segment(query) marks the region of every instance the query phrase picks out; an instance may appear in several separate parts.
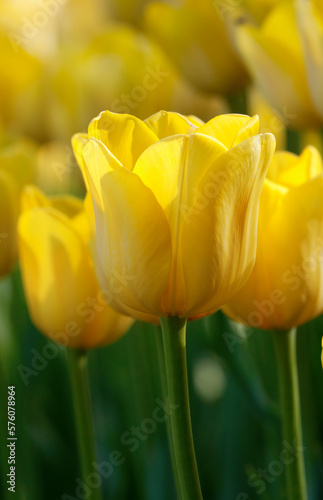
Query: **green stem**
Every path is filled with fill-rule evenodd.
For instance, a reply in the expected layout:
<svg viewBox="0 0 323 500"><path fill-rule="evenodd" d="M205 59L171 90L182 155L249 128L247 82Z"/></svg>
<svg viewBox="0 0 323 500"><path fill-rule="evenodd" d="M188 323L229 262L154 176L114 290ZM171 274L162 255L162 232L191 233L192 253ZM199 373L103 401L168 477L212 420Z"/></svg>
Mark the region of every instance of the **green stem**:
<svg viewBox="0 0 323 500"><path fill-rule="evenodd" d="M163 398L166 399L168 398L167 380L166 372L165 357L163 341L162 332L159 326L157 326L155 335L157 347L159 370L161 378L161 382ZM174 473L174 480L177 493L179 499L182 500L180 485L176 465L175 452L173 443L172 428L171 424L170 419L166 419L167 430L168 434L170 443L170 454L171 462Z"/></svg>
<svg viewBox="0 0 323 500"><path fill-rule="evenodd" d="M95 444L90 395L87 374L87 352L76 349L68 349L69 366L72 390L76 425L82 475L83 480L86 484L89 475L95 471L92 463L96 461ZM102 500L101 490L99 488L93 488L91 495L91 500Z"/></svg>
<svg viewBox="0 0 323 500"><path fill-rule="evenodd" d="M272 331L274 340L278 367L278 374L283 433L284 442L294 449L294 455L295 459L286 465L287 496L288 500L307 500L307 495L302 433L299 387L297 363L296 340L296 329L292 329L288 331Z"/></svg>
<svg viewBox="0 0 323 500"><path fill-rule="evenodd" d="M191 424L189 401L187 373L186 358L186 320L178 317L170 317L166 318L161 318L161 324L163 335L167 382L170 408L172 408L170 419L171 431L169 434L169 440L173 442L173 447L175 456L176 468L174 472L175 478L177 473L179 483L180 493L182 500L202 500L202 496L200 486L198 472L195 455Z"/></svg>

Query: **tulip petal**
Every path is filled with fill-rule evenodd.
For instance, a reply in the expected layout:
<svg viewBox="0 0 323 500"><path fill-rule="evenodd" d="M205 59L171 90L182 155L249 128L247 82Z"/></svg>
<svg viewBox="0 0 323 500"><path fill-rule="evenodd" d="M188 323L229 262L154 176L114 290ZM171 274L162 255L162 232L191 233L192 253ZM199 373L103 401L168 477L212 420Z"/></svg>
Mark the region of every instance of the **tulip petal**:
<svg viewBox="0 0 323 500"><path fill-rule="evenodd" d="M263 329L288 329L300 325L321 314L323 309L323 273L322 269L323 255L323 207L321 200L323 189L323 176L322 175L289 190L267 180L261 195L257 255L256 265L247 283L239 292L223 309L232 318L248 324L253 327L259 327Z"/></svg>
<svg viewBox="0 0 323 500"><path fill-rule="evenodd" d="M94 201L97 236L97 250L98 274L101 285L114 290L111 305L117 310L125 312L124 306L133 313L134 317L138 317L136 312L159 316L163 314L161 307L161 297L166 286L172 261L170 229L163 211L150 189L145 186L137 175L123 168L118 168L105 174L101 180L102 201L104 213Z"/></svg>
<svg viewBox="0 0 323 500"><path fill-rule="evenodd" d="M323 176L321 175L312 180L290 190L284 197L280 209L274 214L269 231L271 252L267 255L267 264L271 272L271 283L281 290L286 298L286 301L281 308L277 309L273 319L276 323L275 327L280 328L282 324L286 329L297 326L322 313L323 307L323 207L322 201L323 185Z"/></svg>
<svg viewBox="0 0 323 500"><path fill-rule="evenodd" d="M168 285L163 298L163 308L171 314L179 314L186 308L186 289L181 262L181 237L182 227L185 222L185 217L192 207L193 201L196 196L196 188L205 171L216 161L218 157L226 153L226 148L216 140L211 137L196 133L191 135L174 136L160 141L146 150L137 161L133 172L137 174L145 185L152 190L157 200L161 206L167 218L171 233L173 253L173 264Z"/></svg>
<svg viewBox="0 0 323 500"><path fill-rule="evenodd" d="M102 311L97 311L93 322L89 324L86 332L82 337L82 342L79 348L86 350L103 346L113 343L126 333L133 323L134 319L128 316L122 315L109 307L108 305L103 305L102 302L100 292L98 292L100 299L98 307L102 307Z"/></svg>
<svg viewBox="0 0 323 500"><path fill-rule="evenodd" d="M84 172L89 186L89 190L93 196L96 196L96 201L98 204L102 200L101 183L102 177L108 172L112 171L117 168L122 167L121 163L113 155L102 142L92 138L87 142L82 151L84 163Z"/></svg>
<svg viewBox="0 0 323 500"><path fill-rule="evenodd" d="M189 121L189 119L183 116L178 113L172 112L161 111L144 120L144 122L156 135L159 139L163 139L170 136L180 134L188 134L194 132L197 128L194 124Z"/></svg>
<svg viewBox="0 0 323 500"><path fill-rule="evenodd" d="M279 152L275 154L268 173L268 178L280 184L289 188L303 184L309 180L321 174L323 169L322 164L322 159L320 154L315 147L309 146L305 148L300 156L287 152Z"/></svg>
<svg viewBox="0 0 323 500"><path fill-rule="evenodd" d="M187 115L186 118L194 125L199 128L201 126L205 124L205 122L196 116L194 115Z"/></svg>
<svg viewBox="0 0 323 500"><path fill-rule="evenodd" d="M112 154L116 156L125 168L132 170L141 153L152 144L159 139L150 128L142 121L138 118L134 116L126 114L119 114L108 111L104 111L89 124L88 133L89 137L93 137L103 143L110 150Z"/></svg>
<svg viewBox="0 0 323 500"><path fill-rule="evenodd" d="M297 7L297 14L301 41L304 53L309 85L315 106L322 119L323 115L323 101L322 96L323 74L323 30L318 21L314 12L313 5L308 1L299 1L296 3Z"/></svg>
<svg viewBox="0 0 323 500"><path fill-rule="evenodd" d="M87 143L89 139L88 135L79 133L80 134L75 134L72 138L72 145L73 151L79 167L81 171L85 185L86 185L86 189L89 190L88 182L87 177L85 171L85 165L82 152L84 147Z"/></svg>
<svg viewBox="0 0 323 500"><path fill-rule="evenodd" d="M256 251L256 230L259 198L268 166L275 148L275 139L270 133L248 139L217 159L204 176L199 185L198 192L204 195L201 201L197 196L192 210L188 213L183 228L181 245L183 270L185 282L190 284L187 290L187 315L194 316L213 312L226 302L239 290L251 273L254 264Z"/></svg>
<svg viewBox="0 0 323 500"><path fill-rule="evenodd" d="M91 238L91 229L90 222L86 213L84 209L77 214L71 220L73 226L77 232L82 238L84 242L85 245L88 246Z"/></svg>
<svg viewBox="0 0 323 500"><path fill-rule="evenodd" d="M83 202L79 199L71 195L47 197L42 191L35 186L31 185L27 185L23 190L21 197L21 207L22 211L28 211L34 208L47 207L51 207L55 208L61 212L68 217L72 218L78 215L83 209Z"/></svg>
<svg viewBox="0 0 323 500"><path fill-rule="evenodd" d="M173 233L179 213L184 214L191 207L198 183L206 170L218 157L226 152L226 148L214 138L196 133L192 135L178 135L164 139L153 145L142 154L135 165L133 172L139 176L144 184L152 190L157 200L165 212Z"/></svg>
<svg viewBox="0 0 323 500"><path fill-rule="evenodd" d="M259 120L257 116L252 118L244 115L233 114L231 115L221 115L214 118L199 128L198 132L201 134L205 134L215 138L220 142L228 149L230 149L244 140L257 134L259 129Z"/></svg>
<svg viewBox="0 0 323 500"><path fill-rule="evenodd" d="M26 289L26 295L33 320L39 329L44 333L55 339L55 335L65 331L67 323L74 321L78 324L80 319L77 314L78 305L97 292L97 282L94 274L93 267L87 247L69 219L52 208L39 208L24 213L20 218L18 228L20 257L24 284ZM80 338L72 337L69 344L71 346L80 344Z"/></svg>
<svg viewBox="0 0 323 500"><path fill-rule="evenodd" d="M26 185L21 194L21 208L22 212L26 212L34 208L46 207L50 207L50 201L48 197L39 189L35 186L31 185Z"/></svg>
<svg viewBox="0 0 323 500"><path fill-rule="evenodd" d="M236 321L255 327L266 329L274 327L274 323L272 315L274 308L273 300L278 301L283 300L283 292L280 293L275 282L275 265L270 266L268 262L268 257L273 250L272 238L271 235L275 228L272 221L277 217L281 216L279 211L288 189L266 179L261 193L260 202L258 226L257 247L257 256L255 266L245 286L237 293L231 301L224 305L223 310L228 316Z"/></svg>
<svg viewBox="0 0 323 500"><path fill-rule="evenodd" d="M91 233L94 239L96 236L95 215L93 205L91 194L92 193L88 192L87 193L84 200L84 210L87 216L91 230Z"/></svg>

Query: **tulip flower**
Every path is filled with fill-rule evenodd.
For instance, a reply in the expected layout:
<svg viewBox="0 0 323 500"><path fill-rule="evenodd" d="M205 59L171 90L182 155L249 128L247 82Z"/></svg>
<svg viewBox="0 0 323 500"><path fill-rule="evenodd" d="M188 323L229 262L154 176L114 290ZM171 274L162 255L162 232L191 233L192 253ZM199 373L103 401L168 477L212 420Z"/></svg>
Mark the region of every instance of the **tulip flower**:
<svg viewBox="0 0 323 500"><path fill-rule="evenodd" d="M285 152L276 153L270 167L261 196L260 203L256 265L248 281L232 300L224 306L224 311L233 318L255 327L271 330L287 330L307 322L323 312L323 207L321 202L323 185L322 159L315 147L307 147L299 157L291 153Z"/></svg>
<svg viewBox="0 0 323 500"><path fill-rule="evenodd" d="M26 140L21 140L14 143L3 146L0 150L0 227L0 278L9 273L18 259L17 236L17 224L20 208L20 194L21 190L25 184L34 180L35 176L35 146Z"/></svg>
<svg viewBox="0 0 323 500"><path fill-rule="evenodd" d="M119 115L106 111L90 123L88 133L74 136L73 147L92 199L96 224L96 259L100 282L106 287L117 273L122 276L126 284L113 298L111 304L117 311L147 318L160 316L163 335L168 392L171 402L176 403L177 411L172 412L170 438L174 452L179 497L185 499L202 499L197 469L190 421L185 346L186 318L210 314L237 292L249 275L254 265L256 242L256 226L259 198L264 178L275 147L274 137L270 134L258 135L258 119L240 115L225 115L216 117L205 124L193 116L188 118L176 113L160 112L143 121L131 115Z"/></svg>
<svg viewBox="0 0 323 500"><path fill-rule="evenodd" d="M297 16L301 43L305 60L305 65L307 73L307 79L313 102L316 110L320 117L322 124L323 116L323 92L322 88L323 82L323 14L322 3L315 0L308 1L298 0L297 5Z"/></svg>
<svg viewBox="0 0 323 500"><path fill-rule="evenodd" d="M19 220L18 234L19 238L19 251L23 280L27 301L32 319L40 331L54 340L70 347L81 349L89 349L113 342L126 332L132 323L132 319L121 315L114 311L108 306L109 290L100 291L87 244L90 238L90 227L81 201L71 196L47 198L36 187L25 187L22 198L23 213Z"/></svg>
<svg viewBox="0 0 323 500"><path fill-rule="evenodd" d="M283 121L291 128L316 127L321 121L317 110L314 106L307 80L306 69L297 22L295 4L291 2L283 2L269 12L260 29L247 23L241 23L236 26L236 42L242 57L255 83L271 106L280 111ZM320 85L314 74L314 80L320 89Z"/></svg>
<svg viewBox="0 0 323 500"><path fill-rule="evenodd" d="M113 271L132 278L122 292L113 298L112 306L121 312L135 315L139 313L165 317L171 315L194 317L212 313L237 292L251 272L255 260L257 206L265 174L274 149L274 139L271 134L257 135L259 119L240 115L225 115L217 117L204 124L194 118L190 120L178 114L161 112L143 121L131 116L105 112L91 122L87 135L76 135L73 140L74 149L93 199L97 227L96 248L101 283L108 283L113 277ZM133 250L120 252L120 248Z"/></svg>
<svg viewBox="0 0 323 500"><path fill-rule="evenodd" d="M81 134L74 137L73 146L93 202L96 224L96 259L100 282L106 286L117 272L128 283L112 300L111 305L117 310L148 319L160 316L164 342L168 389L171 400L181 408L171 416L171 434L179 476L179 491L183 499L191 498L192 493L201 498L190 425L185 354L185 330L186 318L209 314L239 288L251 271L255 258L257 206L263 180L274 149L274 138L271 134L257 135L258 119L239 115L218 116L205 124L195 117L186 118L176 113L160 112L143 121L131 116L105 112L91 122L87 135Z"/></svg>
<svg viewBox="0 0 323 500"><path fill-rule="evenodd" d="M130 113L143 118L163 108L167 108L180 112L197 114L206 120L217 114L227 112L223 99L196 90L181 77L169 59L158 45L146 35L130 27L122 26L111 27L87 41L57 52L46 64L41 81L30 89L29 99L24 99L23 112L19 122L29 134L44 141L59 140L67 142L75 131L85 129L92 117L107 108L115 112Z"/></svg>
<svg viewBox="0 0 323 500"><path fill-rule="evenodd" d="M231 93L243 87L247 80L247 74L236 52L224 20L232 9L223 2L216 3L209 0L202 0L198 2L191 0L186 0L182 6L173 6L160 2L153 2L148 5L145 15L145 27L156 39L185 76L194 85L201 90L226 94Z"/></svg>
<svg viewBox="0 0 323 500"><path fill-rule="evenodd" d="M43 61L53 56L56 52L64 49L65 44L88 38L104 27L108 21L106 1L101 0L1 0L0 13L1 25L15 52L26 51Z"/></svg>
<svg viewBox="0 0 323 500"><path fill-rule="evenodd" d="M0 73L0 89L2 97L0 104L0 118L2 122L7 124L12 122L18 114L17 108L21 103L21 101L27 90L31 86L36 82L39 77L41 70L41 65L39 61L22 49L17 50L10 40L7 33L0 31L0 56L1 60Z"/></svg>
<svg viewBox="0 0 323 500"><path fill-rule="evenodd" d="M302 438L296 352L296 327L309 321L323 312L323 208L322 203L323 181L322 157L314 147L307 147L299 157L291 153L285 152L276 153L269 169L260 200L256 265L248 281L232 300L222 310L232 318L251 326L271 330L275 344L278 368L284 439L288 442L294 441L299 450L302 450ZM298 454L296 461L286 469L288 500L306 499L306 482L303 452Z"/></svg>
<svg viewBox="0 0 323 500"><path fill-rule="evenodd" d="M75 417L83 481L87 478L93 469L93 463L96 459L90 395L87 377L87 353L89 349L112 343L125 333L133 322L131 318L120 315L108 306L110 290L106 289L101 291L98 286L88 246L91 230L82 202L73 196L47 198L43 193L33 186L27 186L22 195L23 213L19 220L19 249L23 282L27 301L32 320L41 332L57 342L69 347L68 358ZM102 500L100 488L96 487L93 493L93 500Z"/></svg>

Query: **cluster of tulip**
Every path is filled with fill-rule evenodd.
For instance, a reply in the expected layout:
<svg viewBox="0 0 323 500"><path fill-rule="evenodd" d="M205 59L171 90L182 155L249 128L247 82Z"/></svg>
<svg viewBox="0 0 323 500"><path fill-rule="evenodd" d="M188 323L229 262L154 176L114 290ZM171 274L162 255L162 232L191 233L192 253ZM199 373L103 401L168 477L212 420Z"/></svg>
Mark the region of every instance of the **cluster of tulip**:
<svg viewBox="0 0 323 500"><path fill-rule="evenodd" d="M0 278L7 279L19 259L26 302L34 325L51 340L67 347L74 398L83 481L92 473L95 456L85 361L88 351L120 340L137 320L154 324L162 341L160 370L166 396L177 409L170 416L169 439L178 499L202 499L192 434L186 360L186 322L208 317L220 310L234 323L269 331L275 343L284 441L303 450L296 348L296 328L318 318L323 312L323 170L321 129L323 118L323 8L319 0L187 0L177 3L149 1L57 0L5 2L0 6L0 87L4 98L0 104ZM288 500L306 500L312 487L306 485L304 453L300 451L284 472L284 484ZM100 488L93 488L91 499L101 500ZM235 500L249 499L243 492ZM74 159L68 146L71 139Z"/></svg>

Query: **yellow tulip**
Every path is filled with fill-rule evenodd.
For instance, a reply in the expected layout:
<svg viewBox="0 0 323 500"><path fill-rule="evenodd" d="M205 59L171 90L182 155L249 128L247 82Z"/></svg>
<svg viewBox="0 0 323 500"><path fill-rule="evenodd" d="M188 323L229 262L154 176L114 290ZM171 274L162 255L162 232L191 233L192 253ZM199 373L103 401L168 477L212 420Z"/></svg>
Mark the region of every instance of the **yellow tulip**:
<svg viewBox="0 0 323 500"><path fill-rule="evenodd" d="M67 43L83 40L101 30L107 22L107 4L102 0L1 0L0 9L0 26L10 42L15 52L26 51L44 61L51 57Z"/></svg>
<svg viewBox="0 0 323 500"><path fill-rule="evenodd" d="M230 14L230 9L226 9L223 15L217 3L210 0L186 0L182 6L176 7L160 2L152 2L148 7L145 14L145 27L157 40L173 60L184 75L198 88L202 90L227 94L241 88L247 82L247 75L230 38L224 19L224 14ZM224 1L219 3L224 5Z"/></svg>
<svg viewBox="0 0 323 500"><path fill-rule="evenodd" d="M107 303L110 299L111 289L100 290L95 274L88 246L90 235L90 227L81 201L71 196L48 198L36 188L30 186L25 188L22 198L23 213L19 220L18 232L20 261L25 292L32 320L40 331L52 339L69 347L87 349L108 344L116 340L127 331L133 321L131 318L120 315L109 307Z"/></svg>
<svg viewBox="0 0 323 500"><path fill-rule="evenodd" d="M107 108L115 112L130 113L142 118L148 116L162 108L171 109L178 112L198 114L207 119L217 114L227 112L223 100L215 96L210 96L195 89L183 79L160 47L147 36L137 30L127 26L114 26L83 44L77 44L60 51L48 61L41 82L30 89L30 98L24 100L22 115L19 122L32 136L45 140L58 140L69 141L72 134L79 130L84 130L93 116Z"/></svg>
<svg viewBox="0 0 323 500"><path fill-rule="evenodd" d="M125 287L114 295L111 304L115 309L135 316L166 317L170 315L193 317L209 314L216 310L238 291L250 274L254 264L256 245L256 226L259 197L265 175L275 147L275 140L271 134L257 135L259 118L240 115L221 115L205 124L195 117L187 118L176 113L160 112L143 121L131 115L120 115L105 111L90 123L88 133L76 135L73 139L74 150L92 197L96 222L96 250L99 272L98 277L102 286L106 286L118 275L124 277Z"/></svg>
<svg viewBox="0 0 323 500"><path fill-rule="evenodd" d="M269 169L260 200L257 252L256 264L249 280L236 296L223 308L225 313L234 319L254 327L265 329L289 330L314 318L323 312L323 206L322 202L323 184L322 158L314 147L306 147L299 157L289 152L280 152L276 153Z"/></svg>
<svg viewBox="0 0 323 500"><path fill-rule="evenodd" d="M35 177L35 161L36 153L34 145L25 140L21 140L14 143L3 146L0 150L0 278L9 273L16 262L18 257L17 238L17 223L19 214L20 202L20 193L22 188L25 184L33 181Z"/></svg>
<svg viewBox="0 0 323 500"><path fill-rule="evenodd" d="M305 56L305 62L307 73L308 83L313 101L317 112L319 114L322 124L323 116L323 54L323 7L322 3L315 0L310 1L298 0L297 7L298 21L300 36L303 52Z"/></svg>
<svg viewBox="0 0 323 500"><path fill-rule="evenodd" d="M27 89L35 83L39 77L41 70L41 66L40 62L22 49L15 49L6 33L0 32L0 57L1 61L0 70L0 89L2 97L0 101L0 113L1 121L7 124L12 122L21 112L19 108L22 99Z"/></svg>
<svg viewBox="0 0 323 500"><path fill-rule="evenodd" d="M296 16L295 4L291 2L283 2L271 11L260 28L244 23L236 26L236 41L243 59L253 78L255 83L271 106L278 110L289 128L301 128L317 126L320 122L320 118L313 104L307 80L306 70Z"/></svg>
<svg viewBox="0 0 323 500"><path fill-rule="evenodd" d="M79 52L82 52L91 39L105 28L107 21L105 14L107 8L105 0L71 0L67 1L55 0L1 0L0 5L0 58L2 63L0 69L0 90L3 97L0 103L0 118L9 128L34 138L42 142L57 138L61 138L68 142L71 135L83 125L77 122L77 126L64 135L59 131L64 129L64 123L59 122L61 101L65 99L66 93L72 103L78 87L77 77L72 86L70 76L60 96L55 93L54 79L63 58L67 58L66 54L72 52L74 47L79 47ZM68 108L71 113L76 113L72 106ZM94 106L91 116L98 111ZM90 93L96 94L92 87Z"/></svg>

